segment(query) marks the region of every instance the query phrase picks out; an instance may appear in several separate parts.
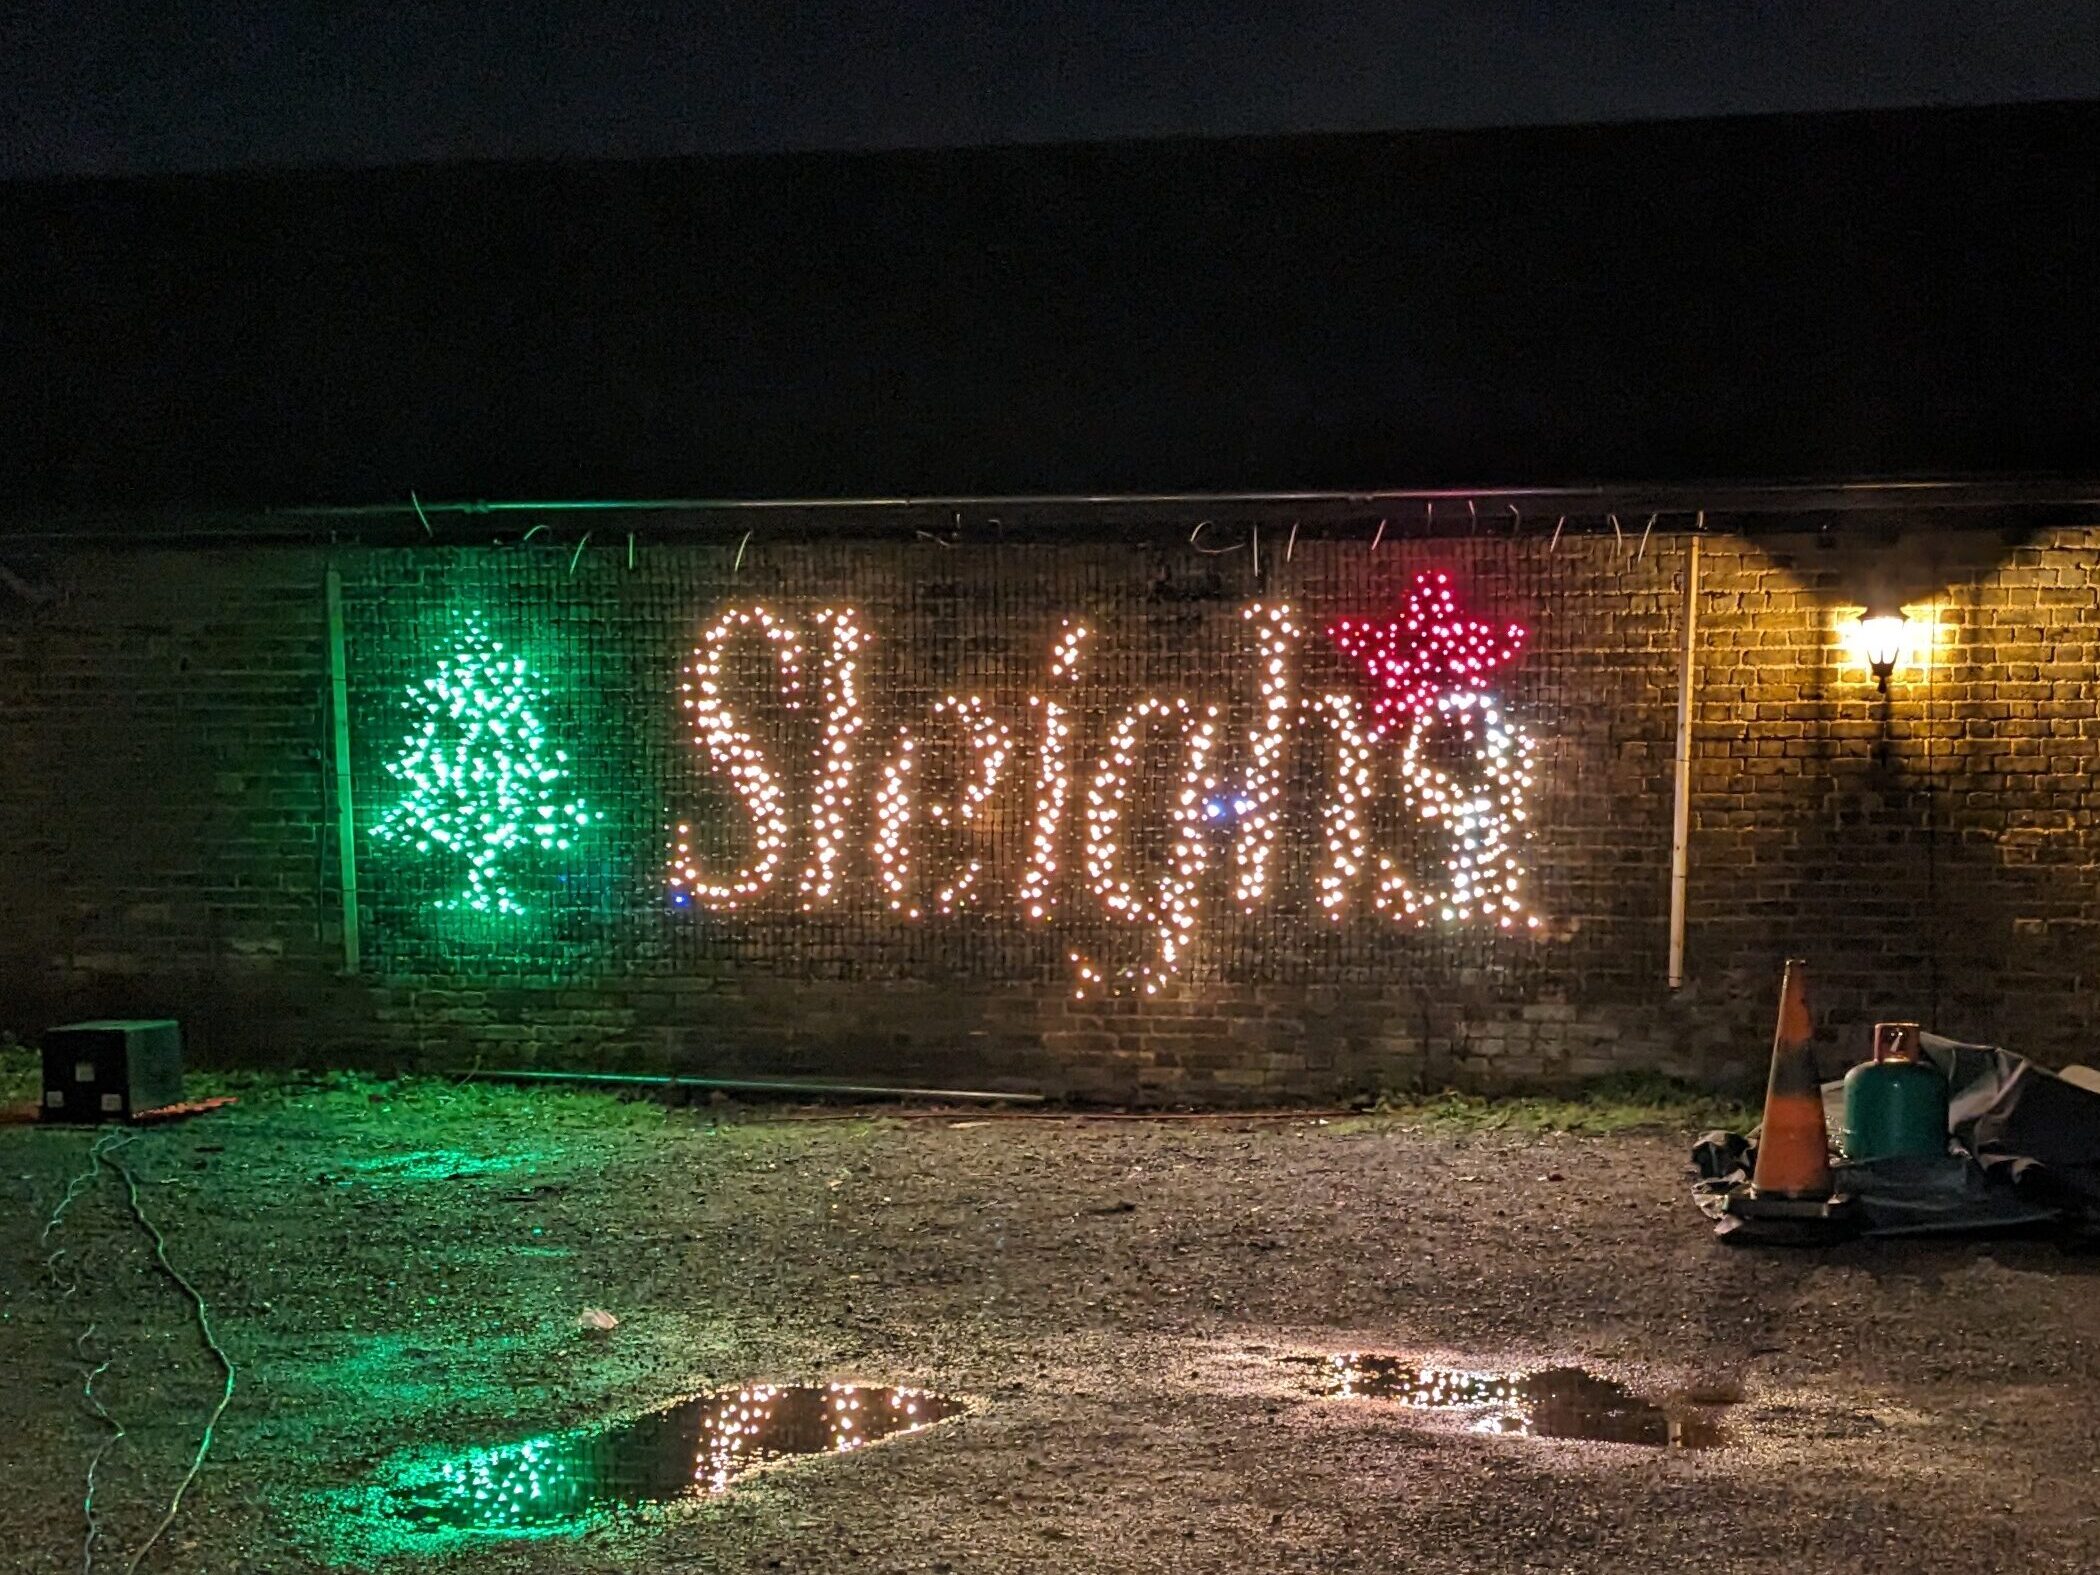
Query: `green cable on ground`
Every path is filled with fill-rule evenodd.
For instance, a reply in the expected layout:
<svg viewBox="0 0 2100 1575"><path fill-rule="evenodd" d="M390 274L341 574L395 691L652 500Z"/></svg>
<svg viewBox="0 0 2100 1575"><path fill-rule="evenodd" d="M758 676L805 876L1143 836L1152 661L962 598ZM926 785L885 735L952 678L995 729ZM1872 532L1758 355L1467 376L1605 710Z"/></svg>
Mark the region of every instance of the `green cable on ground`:
<svg viewBox="0 0 2100 1575"><path fill-rule="evenodd" d="M120 1421L109 1411L95 1392L95 1383L112 1365L113 1357L94 1364L87 1349L100 1324L92 1319L75 1339L75 1352L84 1373L82 1396L94 1414L110 1431L90 1458L85 1476L82 1504L85 1525L81 1561L82 1575L91 1575L99 1528L94 1506L99 1467L111 1450L128 1436ZM70 1179L57 1206L47 1220L39 1238L39 1246L47 1244L71 1206L98 1178L103 1160L116 1149L132 1141L135 1134L111 1131L100 1134L90 1148L86 1167ZM61 1248L48 1256L44 1263L54 1288L59 1288L57 1266L65 1251ZM69 1280L59 1291L59 1300L69 1300L78 1290L78 1280Z"/></svg>
<svg viewBox="0 0 2100 1575"><path fill-rule="evenodd" d="M212 1443L217 1425L231 1402L236 1382L236 1368L212 1331L206 1301L187 1278L173 1266L167 1255L165 1238L143 1210L139 1200L136 1174L112 1156L115 1146L95 1153L99 1162L107 1163L124 1180L130 1213L153 1241L156 1262L163 1272L189 1297L202 1338L224 1371L224 1382L219 1399L208 1418L189 1467L176 1489L166 1512L126 1566L126 1575L134 1575L144 1558L177 1517L185 1494L198 1475Z"/></svg>

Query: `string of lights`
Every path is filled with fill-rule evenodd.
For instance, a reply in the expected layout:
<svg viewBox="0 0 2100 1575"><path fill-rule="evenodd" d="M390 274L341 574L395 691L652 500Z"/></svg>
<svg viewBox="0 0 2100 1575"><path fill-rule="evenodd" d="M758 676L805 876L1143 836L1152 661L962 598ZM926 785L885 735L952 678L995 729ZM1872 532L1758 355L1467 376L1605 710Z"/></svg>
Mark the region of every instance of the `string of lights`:
<svg viewBox="0 0 2100 1575"><path fill-rule="evenodd" d="M786 855L790 834L787 786L783 775L758 740L723 699L722 667L732 638L741 633L755 630L769 643L778 671L781 702L788 710L799 709L803 652L799 634L763 608L735 609L723 614L704 634L682 687L683 705L691 718L694 739L727 777L751 818L753 857L725 881L704 879L694 856L691 823L678 824L669 881L673 904L695 901L727 913L756 898L772 884Z"/></svg>
<svg viewBox="0 0 2100 1575"><path fill-rule="evenodd" d="M451 647L439 659L436 673L410 685L401 704L415 722L386 771L404 785L404 792L371 829L377 839L406 844L462 868L466 887L441 900L444 907L514 915L526 911L507 874L524 850L567 853L573 834L603 817L577 797L561 797L556 789L571 777L567 751L551 746L540 713L546 688L521 655L507 651L477 612L460 614Z"/></svg>
<svg viewBox="0 0 2100 1575"><path fill-rule="evenodd" d="M1372 747L1358 721L1359 705L1350 695L1331 693L1319 697L1312 716L1329 727L1334 745L1327 792L1321 809L1326 856L1315 872L1319 904L1331 920L1341 920L1346 902L1358 884L1369 858L1369 835L1362 808L1371 791Z"/></svg>
<svg viewBox="0 0 2100 1575"><path fill-rule="evenodd" d="M471 686L457 676L477 661L518 679L541 759L562 775L527 816L558 827L476 872L455 845L402 837L403 805L380 811L367 853L387 850L367 881L381 962L497 944L565 967L673 967L690 955L731 956L844 976L1008 971L1046 981L1061 974L1080 995L1159 995L1173 980L1381 965L1373 927L1515 935L1540 927L1530 861L1541 760L1536 724L1553 712L1567 657L1527 677L1533 634L1526 621L1473 612L1460 586L1486 574L1491 608L1516 605L1499 564L1543 561L1492 535L1450 549L1447 567L1424 569L1412 548L1366 578L1305 530L1263 571L1268 592L1242 595L1250 555L1190 556L1146 581L1123 577L1121 552L1047 557L1015 579L1006 553L946 538L908 550L925 559L924 574L892 584L849 543L724 552L714 579L659 556L634 573L589 565L548 584L555 602L527 643L506 634L500 651L457 653L523 623L512 613L537 581L499 558L419 577L413 595L377 601L366 592L356 627L358 689L426 652L432 613L445 641L430 668L394 688L469 689L462 720L478 720ZM418 724L389 767L457 748ZM671 684L653 667L650 630L689 653ZM479 930L442 927L483 892ZM444 782L487 780L470 759Z"/></svg>
<svg viewBox="0 0 2100 1575"><path fill-rule="evenodd" d="M1042 717L1032 856L1018 892L1030 918L1041 920L1056 908L1061 834L1072 785L1070 754L1072 727L1068 706L1055 698L1030 694L1028 705ZM1079 682L1082 648L1090 632L1084 623L1064 622L1051 656L1049 688L1066 693Z"/></svg>
<svg viewBox="0 0 2100 1575"><path fill-rule="evenodd" d="M823 608L811 620L831 635L821 683L826 725L816 751L814 797L811 825L814 859L801 876L805 910L833 900L848 839L847 819L856 764L854 742L864 723L856 679L862 635L854 610Z"/></svg>
<svg viewBox="0 0 2100 1575"><path fill-rule="evenodd" d="M1184 697L1142 699L1119 719L1087 795L1084 866L1091 889L1111 912L1154 933L1157 949L1151 959L1115 970L1116 985L1135 984L1153 995L1174 972L1194 931L1201 902L1196 888L1209 854L1202 804L1204 795L1216 785L1207 768L1217 731L1217 707L1198 709ZM1142 891L1130 872L1130 856L1118 837L1128 835L1119 829L1136 802L1136 757L1155 719L1164 720L1181 741L1183 764L1171 811L1174 839L1167 864L1148 891ZM1075 952L1070 955L1079 977L1078 997L1109 982L1101 968Z"/></svg>
<svg viewBox="0 0 2100 1575"><path fill-rule="evenodd" d="M1257 711L1246 738L1247 762L1241 795L1227 808L1240 826L1235 843L1236 897L1243 907L1250 907L1266 895L1278 831L1277 803L1282 793L1281 761L1288 740L1293 704L1290 683L1292 649L1301 637L1287 606L1265 607L1256 602L1242 613L1256 631Z"/></svg>
<svg viewBox="0 0 2100 1575"><path fill-rule="evenodd" d="M1416 713L1401 759L1400 771L1410 803L1422 819L1442 826L1449 841L1442 884L1418 888L1392 859L1380 854L1374 903L1382 913L1396 909L1417 923L1489 920L1506 929L1520 922L1535 927L1538 918L1524 913L1521 832L1527 817L1525 794L1532 781L1527 771L1534 747L1529 735L1509 725L1495 706L1478 691L1464 690L1442 695ZM1462 733L1465 756L1479 768L1465 777L1430 765L1429 739L1454 727Z"/></svg>

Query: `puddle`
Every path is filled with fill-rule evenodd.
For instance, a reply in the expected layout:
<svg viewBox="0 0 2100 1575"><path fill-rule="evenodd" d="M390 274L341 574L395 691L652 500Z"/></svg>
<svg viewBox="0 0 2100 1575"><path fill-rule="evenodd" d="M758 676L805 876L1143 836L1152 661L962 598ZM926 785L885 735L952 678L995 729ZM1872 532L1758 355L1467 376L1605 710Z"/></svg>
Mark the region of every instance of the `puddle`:
<svg viewBox="0 0 2100 1575"><path fill-rule="evenodd" d="M746 1474L788 1456L848 1452L892 1436L917 1431L966 1409L960 1402L915 1389L834 1385L750 1386L693 1398L617 1424L548 1436L413 1464L364 1497L364 1509L388 1525L396 1536L488 1535L529 1537L578 1530L620 1510L720 1494Z"/></svg>
<svg viewBox="0 0 2100 1575"><path fill-rule="evenodd" d="M1320 1393L1336 1396L1389 1399L1416 1409L1469 1413L1471 1431L1551 1439L1584 1440L1676 1449L1710 1449L1725 1443L1724 1431L1708 1412L1697 1406L1655 1403L1641 1398L1615 1381L1569 1366L1519 1373L1428 1367L1404 1358L1350 1354L1293 1360L1316 1371Z"/></svg>

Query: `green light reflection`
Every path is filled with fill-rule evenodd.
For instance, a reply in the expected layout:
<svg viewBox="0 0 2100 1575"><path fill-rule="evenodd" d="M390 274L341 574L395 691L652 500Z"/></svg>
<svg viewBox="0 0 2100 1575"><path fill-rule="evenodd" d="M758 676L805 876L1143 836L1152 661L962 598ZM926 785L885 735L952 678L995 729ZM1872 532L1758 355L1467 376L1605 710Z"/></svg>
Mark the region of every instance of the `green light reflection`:
<svg viewBox="0 0 2100 1575"><path fill-rule="evenodd" d="M965 1409L961 1403L923 1390L830 1383L805 1386L751 1385L694 1397L605 1427L583 1429L442 1456L414 1456L362 1489L325 1497L324 1530L338 1545L373 1551L431 1551L456 1542L575 1534L642 1506L716 1497L751 1472L789 1456L850 1453L892 1435L916 1432Z"/></svg>

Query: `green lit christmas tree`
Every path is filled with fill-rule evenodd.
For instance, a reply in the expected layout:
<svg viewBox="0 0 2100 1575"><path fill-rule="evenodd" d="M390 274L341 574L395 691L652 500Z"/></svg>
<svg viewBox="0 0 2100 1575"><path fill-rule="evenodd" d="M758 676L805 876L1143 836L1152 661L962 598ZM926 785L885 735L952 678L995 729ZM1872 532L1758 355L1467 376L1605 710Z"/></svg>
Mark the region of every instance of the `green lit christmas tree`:
<svg viewBox="0 0 2100 1575"><path fill-rule="evenodd" d="M603 816L560 787L571 778L566 752L550 747L540 712L547 690L522 656L506 652L478 613L461 614L458 639L435 675L410 685L402 707L417 720L386 769L405 789L373 827L375 837L409 847L463 873L464 887L437 904L441 910L510 915L527 912L510 887L517 858L535 851L567 851L574 833Z"/></svg>

